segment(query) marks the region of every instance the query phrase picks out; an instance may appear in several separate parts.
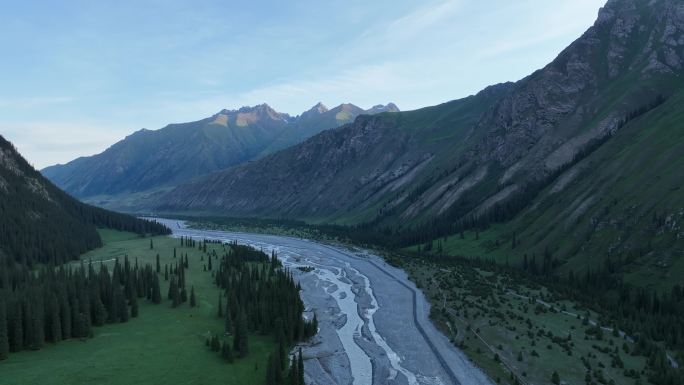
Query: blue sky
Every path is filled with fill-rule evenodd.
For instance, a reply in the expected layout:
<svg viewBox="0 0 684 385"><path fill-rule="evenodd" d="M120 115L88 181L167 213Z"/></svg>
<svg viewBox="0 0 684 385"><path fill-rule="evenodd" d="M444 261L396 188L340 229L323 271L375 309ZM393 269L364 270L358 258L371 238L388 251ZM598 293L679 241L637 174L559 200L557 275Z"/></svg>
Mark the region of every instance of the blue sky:
<svg viewBox="0 0 684 385"><path fill-rule="evenodd" d="M395 102L404 111L468 96L493 83L518 80L552 60L563 48L582 34L593 22L604 0L529 0L325 1L261 1L239 2L215 1L61 1L4 2L0 18L0 133L14 143L29 161L39 168L101 151L139 128L158 129L169 123L197 120L223 109L268 102L276 110L296 115L320 101L331 107L347 101L366 108L379 103Z"/></svg>

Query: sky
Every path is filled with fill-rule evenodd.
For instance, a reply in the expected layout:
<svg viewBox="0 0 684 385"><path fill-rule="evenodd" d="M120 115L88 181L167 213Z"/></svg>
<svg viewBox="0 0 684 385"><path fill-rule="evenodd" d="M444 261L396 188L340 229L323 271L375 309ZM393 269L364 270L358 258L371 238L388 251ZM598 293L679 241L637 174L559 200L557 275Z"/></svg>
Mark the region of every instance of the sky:
<svg viewBox="0 0 684 385"><path fill-rule="evenodd" d="M404 0L382 1L355 0L251 1L247 2L202 0L186 1L162 0L113 1L35 0L3 3L0 18L0 134L13 142L30 163L39 168L98 153L140 128L158 129L168 124L203 119L223 109L266 103L281 112L298 115L320 101L330 107L349 102L365 108L394 101L403 111L433 105L474 94L488 85L521 79L551 61L557 54L592 25L604 0Z"/></svg>

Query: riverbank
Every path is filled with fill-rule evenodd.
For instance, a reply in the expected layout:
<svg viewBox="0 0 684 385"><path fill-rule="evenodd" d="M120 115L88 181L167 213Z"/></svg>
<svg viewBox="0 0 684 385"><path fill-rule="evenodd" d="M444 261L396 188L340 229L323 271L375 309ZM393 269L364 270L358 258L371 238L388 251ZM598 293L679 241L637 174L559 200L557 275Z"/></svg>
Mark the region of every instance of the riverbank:
<svg viewBox="0 0 684 385"><path fill-rule="evenodd" d="M248 244L266 251L275 250L303 287L302 296L309 310L316 312L320 329L318 336L304 346L305 368L308 383L323 384L457 384L470 385L491 384L490 380L463 355L429 320L429 304L421 293L402 271L389 265L376 255L291 237L212 230L188 229L182 222L168 221L176 236L189 236Z"/></svg>

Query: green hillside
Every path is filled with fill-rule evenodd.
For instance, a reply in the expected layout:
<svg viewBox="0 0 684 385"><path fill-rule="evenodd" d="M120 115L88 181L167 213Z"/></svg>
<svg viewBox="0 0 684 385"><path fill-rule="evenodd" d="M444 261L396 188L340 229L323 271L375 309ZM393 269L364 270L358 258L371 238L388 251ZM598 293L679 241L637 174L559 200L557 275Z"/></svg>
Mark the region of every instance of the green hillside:
<svg viewBox="0 0 684 385"><path fill-rule="evenodd" d="M684 218L684 194L681 189L684 182L684 112L684 92L680 91L658 107L628 122L613 136L588 156L558 175L525 209L511 220L481 229L476 240L474 231L449 236L441 241L444 254L496 257L498 261L522 265L526 253L530 260L534 255L539 262L545 254L550 254L561 271L599 269L608 261L624 267L625 280L641 286L667 289L680 282L684 270L684 242L681 225Z"/></svg>
<svg viewBox="0 0 684 385"><path fill-rule="evenodd" d="M36 262L49 262L58 264L77 257L83 252L101 246L102 242L95 228L108 228L135 232L141 234L165 234L171 231L159 224L83 204L57 188L29 165L9 142L0 135L0 263L6 258L31 265Z"/></svg>

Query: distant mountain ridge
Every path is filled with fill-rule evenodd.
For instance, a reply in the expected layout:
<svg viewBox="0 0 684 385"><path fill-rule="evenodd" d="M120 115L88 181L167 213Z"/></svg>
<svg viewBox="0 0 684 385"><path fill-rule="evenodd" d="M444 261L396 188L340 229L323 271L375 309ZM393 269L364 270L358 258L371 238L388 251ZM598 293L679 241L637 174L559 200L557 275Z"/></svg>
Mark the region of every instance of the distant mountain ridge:
<svg viewBox="0 0 684 385"><path fill-rule="evenodd" d="M395 105L377 106L370 110L364 110L351 104L344 104L329 110L320 103L310 110L296 117L276 111L266 104L232 110L225 109L207 118L193 122L169 125L159 130L139 130L97 155L79 158L64 165L51 166L42 170L43 174L54 183L76 197L83 198L132 194L166 188L185 181L261 157L300 142L320 132L352 121L360 114L398 111Z"/></svg>

